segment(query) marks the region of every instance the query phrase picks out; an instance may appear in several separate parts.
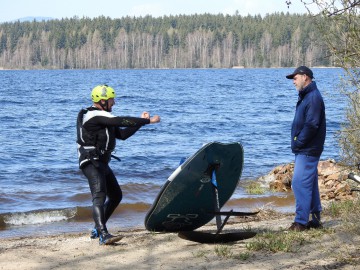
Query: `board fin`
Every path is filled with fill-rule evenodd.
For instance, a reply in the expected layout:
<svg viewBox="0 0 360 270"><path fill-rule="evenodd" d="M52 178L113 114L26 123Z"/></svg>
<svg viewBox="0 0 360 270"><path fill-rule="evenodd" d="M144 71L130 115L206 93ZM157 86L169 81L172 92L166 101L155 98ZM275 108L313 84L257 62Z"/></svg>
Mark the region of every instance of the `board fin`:
<svg viewBox="0 0 360 270"><path fill-rule="evenodd" d="M226 243L238 241L248 239L254 237L256 234L256 232L247 231L241 232L236 232L219 234L207 232L197 231L183 231L185 232L180 232L179 231L178 236L183 239L200 243L206 243L210 244L221 243Z"/></svg>
<svg viewBox="0 0 360 270"><path fill-rule="evenodd" d="M222 212L224 211L218 211L213 212L210 212L208 213L216 216L250 216L255 215L259 213L259 211L255 212L240 212L228 211Z"/></svg>

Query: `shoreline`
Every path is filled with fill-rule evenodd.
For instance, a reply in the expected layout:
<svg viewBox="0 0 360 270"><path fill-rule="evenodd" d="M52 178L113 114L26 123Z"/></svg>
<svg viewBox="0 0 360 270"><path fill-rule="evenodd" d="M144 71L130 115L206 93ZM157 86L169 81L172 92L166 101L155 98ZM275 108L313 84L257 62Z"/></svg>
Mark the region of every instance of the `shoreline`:
<svg viewBox="0 0 360 270"><path fill-rule="evenodd" d="M2 218L13 219L9 224L4 223L0 228L0 238L20 237L30 235L42 236L52 234L90 232L93 227L93 223L90 205L85 212L83 208L79 210L81 213L72 217L68 217L61 219L64 211L68 213L68 209L53 209L49 211L19 213L7 214L9 216ZM223 211L229 211L233 209L237 211L254 211L259 209L271 207L277 211L283 213L291 213L294 209L294 200L292 192L281 192L275 193L269 192L265 194L257 197L242 196L241 194L235 195L223 206ZM108 227L111 232L113 228L120 228L123 230L128 230L134 228L144 228L144 220L147 212L151 205L147 208L134 210L133 208L126 207L121 203L108 222ZM59 215L54 216L53 212L55 212Z"/></svg>
<svg viewBox="0 0 360 270"><path fill-rule="evenodd" d="M0 229L0 239L25 237L28 235L32 235L41 237L50 235L79 233L92 231L93 226L93 220L90 214L88 216L79 218L74 218L56 221L50 221L38 223L34 223L14 225L9 225L5 226ZM232 211L230 210L248 212L257 211L263 209L272 209L278 213L289 214L293 212L295 203L293 195L291 192L273 193L263 194L258 198L242 198L230 199L222 208L223 211ZM108 231L117 230L124 231L136 229L137 230L145 229L144 225L145 217L149 209L142 211L132 211L124 210L122 204L120 204L107 223ZM208 223L215 223L215 218ZM26 216L23 219L30 217Z"/></svg>
<svg viewBox="0 0 360 270"><path fill-rule="evenodd" d="M21 236L34 235L40 236L67 233L78 233L90 231L93 227L93 222L91 216L91 208L77 207L70 211L67 209L50 209L50 211L39 211L9 214L0 218L0 223L2 218L4 222L0 228L0 238L23 237ZM240 190L235 191L232 197L223 207L223 211L229 211L233 209L250 212L258 210L271 208L276 211L284 214L295 212L295 200L290 186L293 168L293 163L279 165L267 174L253 181L269 190L259 196L249 196L242 194ZM334 161L330 160L321 160L318 167L319 175L319 185L322 204L325 208L329 202L336 200L353 199L354 194L351 193L351 188L345 178L347 178L347 173L340 175L338 171L342 171ZM148 209L147 207L138 208L134 209L121 203L109 221L108 226L110 231L114 228L119 228L127 230L131 229L135 227L144 228L144 218ZM242 189L246 189L246 184L241 184ZM8 219L8 225L5 224L5 219Z"/></svg>
<svg viewBox="0 0 360 270"><path fill-rule="evenodd" d="M115 246L100 246L97 240L91 240L88 233L68 233L37 237L17 237L5 239L0 239L0 269L134 269L285 269L356 269L360 262L358 254L360 243L360 235L345 231L340 227L341 221L324 215L324 230L317 232L313 230L295 234L307 240L294 252L249 251L245 246L255 240L256 237L226 244L202 244L182 239L175 233L154 233L141 228L134 228L117 232L125 237ZM267 232L286 235L286 229L293 221L293 214L284 214L269 210L262 210L257 217L247 219L235 217L230 218L228 223L222 232L252 230L260 234ZM204 226L197 230L216 230L215 223ZM317 238L312 236L320 233L321 231L325 232ZM111 230L113 234L117 230Z"/></svg>

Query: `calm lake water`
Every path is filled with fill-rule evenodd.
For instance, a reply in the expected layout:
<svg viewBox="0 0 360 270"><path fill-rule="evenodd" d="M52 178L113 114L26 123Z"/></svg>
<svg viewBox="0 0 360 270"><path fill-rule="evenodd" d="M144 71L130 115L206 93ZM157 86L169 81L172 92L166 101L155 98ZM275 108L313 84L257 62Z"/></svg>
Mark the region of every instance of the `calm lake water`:
<svg viewBox="0 0 360 270"><path fill-rule="evenodd" d="M113 111L115 115L139 116L144 110L162 117L161 123L144 127L128 140L118 142L115 155L121 157L121 162L114 160L111 165L123 190L124 196L122 203L109 223L109 227L127 228L132 227L142 227L145 215L165 181L177 167L181 158L191 156L205 143L212 141L229 142L242 142L245 153L244 166L241 183L255 179L267 173L277 165L294 161L290 146L290 128L298 95L291 81L284 77L294 69L215 69L197 70L82 70L0 71L0 80L2 87L0 118L2 123L0 153L0 162L2 166L2 178L0 184L0 237L20 236L30 234L42 234L91 230L93 226L91 216L91 199L87 181L78 168L76 148L76 119L79 109L91 106L90 91L96 85L106 83L115 88L118 96ZM338 86L341 69L314 69L314 75L325 100L328 132L324 152L321 159L338 159L339 150L335 136L344 115L345 99L339 93ZM270 204L282 211L292 211L292 194L280 194L249 195L244 192L244 185L240 185L229 202L229 206L239 211Z"/></svg>

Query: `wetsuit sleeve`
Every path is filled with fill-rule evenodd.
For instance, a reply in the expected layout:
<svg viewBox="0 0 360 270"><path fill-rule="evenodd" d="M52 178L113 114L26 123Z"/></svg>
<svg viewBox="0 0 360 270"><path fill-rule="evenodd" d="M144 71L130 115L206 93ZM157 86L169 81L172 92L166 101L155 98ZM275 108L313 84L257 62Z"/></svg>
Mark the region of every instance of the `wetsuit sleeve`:
<svg viewBox="0 0 360 270"><path fill-rule="evenodd" d="M117 116L113 117L109 117L97 116L92 119L93 124L101 125L106 126L128 127L140 127L142 126L150 123L149 119L133 117L119 117Z"/></svg>
<svg viewBox="0 0 360 270"><path fill-rule="evenodd" d="M135 134L140 128L141 127L128 127L126 128L116 128L115 138L116 137L118 139L125 140Z"/></svg>
<svg viewBox="0 0 360 270"><path fill-rule="evenodd" d="M97 131L105 127L128 127L139 128L142 126L150 123L150 119L141 118L135 117L125 117L115 116L108 112L98 110L89 111L84 117L83 124L84 128L89 131Z"/></svg>

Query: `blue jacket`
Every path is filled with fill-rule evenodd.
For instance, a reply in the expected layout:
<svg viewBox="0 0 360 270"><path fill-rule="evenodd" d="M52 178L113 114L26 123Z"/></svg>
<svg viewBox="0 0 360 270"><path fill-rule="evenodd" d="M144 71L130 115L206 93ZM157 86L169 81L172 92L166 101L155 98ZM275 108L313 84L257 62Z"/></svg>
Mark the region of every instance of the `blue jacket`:
<svg viewBox="0 0 360 270"><path fill-rule="evenodd" d="M299 98L296 107L296 111L291 130L291 146L293 154L302 154L312 156L320 156L323 150L326 134L326 127L325 106L321 95L317 87L315 82L312 82L299 93Z"/></svg>

